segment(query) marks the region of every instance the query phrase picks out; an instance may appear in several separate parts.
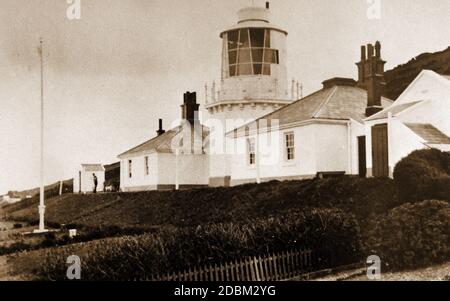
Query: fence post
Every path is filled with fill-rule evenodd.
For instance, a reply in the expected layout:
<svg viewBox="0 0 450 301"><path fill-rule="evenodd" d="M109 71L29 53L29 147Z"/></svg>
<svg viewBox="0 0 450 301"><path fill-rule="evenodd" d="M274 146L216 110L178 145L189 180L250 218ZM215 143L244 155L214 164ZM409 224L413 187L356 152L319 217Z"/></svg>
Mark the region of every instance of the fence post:
<svg viewBox="0 0 450 301"><path fill-rule="evenodd" d="M222 281L224 281L224 267L222 263L220 263L220 281L224 282Z"/></svg>
<svg viewBox="0 0 450 301"><path fill-rule="evenodd" d="M215 263L214 266L214 280L212 281L219 281L219 273L217 263Z"/></svg>
<svg viewBox="0 0 450 301"><path fill-rule="evenodd" d="M311 270L311 266L317 254L310 249L297 250L285 251L278 253L273 253L263 257L259 256L247 257L239 259L235 259L224 263L209 263L200 268L196 266L176 272L167 271L165 274L152 274L147 278L151 281L220 281L224 282L237 281L276 281L288 279L295 277L307 271ZM312 268L318 268L315 264Z"/></svg>
<svg viewBox="0 0 450 301"><path fill-rule="evenodd" d="M258 258L259 263L260 275L260 279L261 281L265 281L266 279L264 268L263 260L260 255Z"/></svg>
<svg viewBox="0 0 450 301"><path fill-rule="evenodd" d="M255 280L257 281L261 281L259 273L258 264L259 266L258 259L255 257L253 257L253 264L254 262L253 266L255 271Z"/></svg>
<svg viewBox="0 0 450 301"><path fill-rule="evenodd" d="M194 280L196 283L198 279L197 276L197 270L195 266L193 272L194 276Z"/></svg>

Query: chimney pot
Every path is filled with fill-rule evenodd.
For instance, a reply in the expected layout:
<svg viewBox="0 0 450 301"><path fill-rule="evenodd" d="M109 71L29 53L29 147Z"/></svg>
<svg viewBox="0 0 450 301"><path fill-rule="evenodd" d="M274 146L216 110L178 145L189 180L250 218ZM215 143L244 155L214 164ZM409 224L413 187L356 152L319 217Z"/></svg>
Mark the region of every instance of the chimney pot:
<svg viewBox="0 0 450 301"><path fill-rule="evenodd" d="M381 58L381 44L378 40L375 45L376 55L377 58Z"/></svg>
<svg viewBox="0 0 450 301"><path fill-rule="evenodd" d="M187 120L191 123L193 123L198 120L197 119L198 115L199 105L197 102L196 96L196 92L190 93L192 92L188 92L184 93L184 102L182 106L182 119Z"/></svg>
<svg viewBox="0 0 450 301"><path fill-rule="evenodd" d="M158 136L159 136L165 133L165 130L163 128L163 120L161 119L159 119L159 129L157 131Z"/></svg>
<svg viewBox="0 0 450 301"><path fill-rule="evenodd" d="M374 53L374 48L372 44L368 44L368 58L371 59L369 58L373 57Z"/></svg>

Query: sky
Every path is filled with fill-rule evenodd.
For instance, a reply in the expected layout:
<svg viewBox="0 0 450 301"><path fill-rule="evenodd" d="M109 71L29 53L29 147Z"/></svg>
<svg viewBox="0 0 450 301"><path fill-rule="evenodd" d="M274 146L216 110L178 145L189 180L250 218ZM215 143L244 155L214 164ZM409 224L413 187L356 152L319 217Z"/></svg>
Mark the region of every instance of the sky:
<svg viewBox="0 0 450 301"><path fill-rule="evenodd" d="M237 22L236 11L251 4L264 6L264 0L80 0L81 19L69 20L66 12L72 0L0 0L0 121L0 195L10 190L22 190L39 186L40 138L40 68L37 48L40 36L44 39L45 111L45 182L49 183L74 177L81 163L111 163L117 161L117 155L153 137L158 126L158 118L164 118L166 127L179 117L184 91L197 91L200 104L204 102L204 85L220 78L221 56L221 41L218 34ZM271 0L272 22L289 32L288 39L288 78L295 78L303 83L305 95L321 88L322 81L335 76L356 78L356 62L360 58L360 45L382 41L382 57L388 62L386 68L390 69L424 52L442 51L450 45L450 0ZM380 7L380 15L373 19L372 8Z"/></svg>

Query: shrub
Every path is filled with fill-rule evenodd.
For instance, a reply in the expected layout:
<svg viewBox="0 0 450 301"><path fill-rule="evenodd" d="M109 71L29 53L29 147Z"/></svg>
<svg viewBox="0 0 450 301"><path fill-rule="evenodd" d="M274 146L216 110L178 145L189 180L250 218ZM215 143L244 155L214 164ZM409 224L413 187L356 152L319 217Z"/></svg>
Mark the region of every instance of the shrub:
<svg viewBox="0 0 450 301"><path fill-rule="evenodd" d="M151 275L178 271L194 266L224 262L245 257L308 247L326 256L319 257L316 268L339 264L352 263L359 258L361 246L358 224L352 215L347 214L340 210L330 209L318 209L301 212L294 212L284 216L254 220L244 224L227 223L181 228L167 228L156 233L132 237L128 236L112 239L99 240L77 245L72 245L47 251L39 274L42 279L53 280L64 279L66 271L65 261L68 256L76 254L82 258L82 280L122 280L149 279ZM333 257L328 256L333 253Z"/></svg>
<svg viewBox="0 0 450 301"><path fill-rule="evenodd" d="M387 268L393 269L416 268L442 262L450 259L450 203L442 201L424 201L424 202L412 204L406 204L392 210L388 215L380 217L377 221L375 221L367 235L367 243L366 248L368 253L378 255Z"/></svg>
<svg viewBox="0 0 450 301"><path fill-rule="evenodd" d="M0 246L0 256L1 256L13 253L20 252L27 250L30 248L30 245L22 241L21 241L13 243L9 246L5 247L6 246Z"/></svg>
<svg viewBox="0 0 450 301"><path fill-rule="evenodd" d="M415 201L421 201L429 199L433 199L450 200L450 154L434 149L416 151L400 161L396 166L394 170L394 179L402 200Z"/></svg>
<svg viewBox="0 0 450 301"><path fill-rule="evenodd" d="M51 232L49 232L45 234L45 238L44 239L41 243L41 246L44 247L52 247L56 245L57 243L57 239L55 233Z"/></svg>

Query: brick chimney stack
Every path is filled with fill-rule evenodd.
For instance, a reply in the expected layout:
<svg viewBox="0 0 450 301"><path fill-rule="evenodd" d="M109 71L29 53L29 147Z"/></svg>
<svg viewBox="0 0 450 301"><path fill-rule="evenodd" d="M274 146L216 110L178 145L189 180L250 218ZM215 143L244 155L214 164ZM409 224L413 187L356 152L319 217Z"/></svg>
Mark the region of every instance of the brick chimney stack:
<svg viewBox="0 0 450 301"><path fill-rule="evenodd" d="M190 93L192 92L186 92L184 95L184 102L182 106L181 105L182 111L182 119L187 120L192 124L198 122L198 115L199 105L197 102L196 96L196 92Z"/></svg>
<svg viewBox="0 0 450 301"><path fill-rule="evenodd" d="M159 136L165 133L165 130L163 128L163 120L161 119L159 119L159 129L157 131L157 135Z"/></svg>
<svg viewBox="0 0 450 301"><path fill-rule="evenodd" d="M377 41L375 45L369 44L367 46L361 46L361 61L357 63L358 69L358 86L366 90L368 95L368 102L366 110L366 116L370 116L382 110L381 99L385 85L384 76L384 66L386 62L381 59L381 44Z"/></svg>

